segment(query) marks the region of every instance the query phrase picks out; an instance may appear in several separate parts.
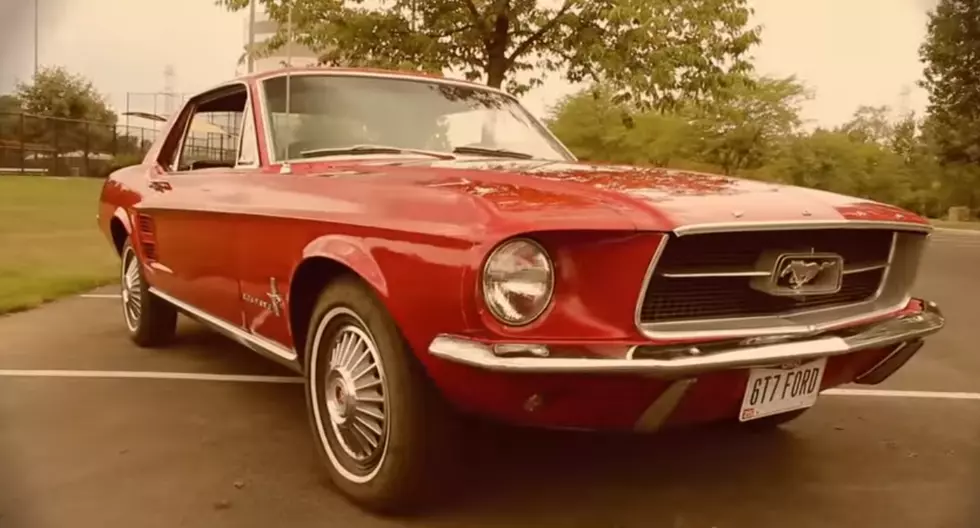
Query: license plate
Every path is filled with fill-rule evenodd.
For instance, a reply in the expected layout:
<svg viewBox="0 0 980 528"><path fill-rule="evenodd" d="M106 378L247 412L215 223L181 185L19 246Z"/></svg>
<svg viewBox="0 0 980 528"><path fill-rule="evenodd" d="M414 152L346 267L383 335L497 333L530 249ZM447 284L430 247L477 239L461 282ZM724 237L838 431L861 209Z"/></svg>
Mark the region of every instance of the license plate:
<svg viewBox="0 0 980 528"><path fill-rule="evenodd" d="M826 364L826 357L791 368L765 368L751 369L743 398L739 420L743 422L768 416L809 407L816 403L819 393L823 374Z"/></svg>

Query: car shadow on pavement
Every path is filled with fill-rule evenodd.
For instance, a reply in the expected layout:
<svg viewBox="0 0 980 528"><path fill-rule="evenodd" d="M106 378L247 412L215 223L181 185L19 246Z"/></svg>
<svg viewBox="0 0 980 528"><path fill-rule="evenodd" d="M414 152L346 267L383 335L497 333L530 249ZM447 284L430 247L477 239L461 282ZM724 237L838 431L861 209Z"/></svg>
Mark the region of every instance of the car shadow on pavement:
<svg viewBox="0 0 980 528"><path fill-rule="evenodd" d="M176 360L182 360L199 363L206 360L210 372L228 373L251 375L289 376L297 376L297 374L274 362L262 357L237 343L197 322L186 318L181 318L175 343L166 348L166 354Z"/></svg>
<svg viewBox="0 0 980 528"><path fill-rule="evenodd" d="M488 525L506 522L514 508L556 512L569 518L599 514L607 527L612 516L611 505L620 508L634 501L644 510L666 512L674 511L677 501L693 496L724 496L734 490L756 487L777 488L792 484L796 479L795 462L803 448L790 428L759 432L740 430L735 426L707 426L665 431L655 435L643 435L539 431L480 423L477 445L470 457L474 468L464 472L461 492L452 506L439 508L446 514L466 512L467 517L480 519Z"/></svg>
<svg viewBox="0 0 980 528"><path fill-rule="evenodd" d="M598 515L604 520L597 525L607 526L615 511L635 502L635 507L650 512L699 512L698 497L739 494L740 501L746 489L760 488L766 496L799 482L796 467L807 442L800 442L791 426L764 432L745 431L734 425L697 427L644 435L546 431L507 426L473 419L463 443L467 452L449 496L419 517L412 516L400 518L398 524L431 526L464 522L468 526L510 525L532 517L560 524L559 518L573 519ZM221 364L219 370L277 375L292 374L202 326L190 322L180 331L179 344L168 353L196 358L205 357ZM307 435L308 424L301 410L306 405L300 391L296 391L294 405L282 410L281 420L288 420L297 438ZM669 521L689 522L693 520L685 513ZM323 476L318 476L327 491L332 489ZM311 437L307 446L313 455Z"/></svg>

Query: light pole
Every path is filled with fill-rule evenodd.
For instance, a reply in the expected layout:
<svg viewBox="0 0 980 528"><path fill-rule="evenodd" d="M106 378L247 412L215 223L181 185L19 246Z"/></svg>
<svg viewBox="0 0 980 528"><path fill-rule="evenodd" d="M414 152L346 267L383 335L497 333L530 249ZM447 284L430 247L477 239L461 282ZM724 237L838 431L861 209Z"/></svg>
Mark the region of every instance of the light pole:
<svg viewBox="0 0 980 528"><path fill-rule="evenodd" d="M38 74L39 64L39 13L39 4L40 0L34 0L34 73L35 81Z"/></svg>
<svg viewBox="0 0 980 528"><path fill-rule="evenodd" d="M256 0L250 0L249 5L248 39L247 49L246 50L247 72L250 74L254 72L254 62L253 51L255 40L254 29L256 14Z"/></svg>

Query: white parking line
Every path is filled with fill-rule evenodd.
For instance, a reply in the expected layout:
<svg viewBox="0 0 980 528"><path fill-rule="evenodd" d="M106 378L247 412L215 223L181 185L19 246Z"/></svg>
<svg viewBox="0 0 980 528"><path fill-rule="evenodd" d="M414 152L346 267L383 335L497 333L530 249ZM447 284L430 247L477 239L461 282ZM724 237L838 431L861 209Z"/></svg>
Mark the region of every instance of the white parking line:
<svg viewBox="0 0 980 528"><path fill-rule="evenodd" d="M175 380L288 384L303 384L303 379L298 377L218 374L178 372L137 371L66 370L0 369L0 377L70 378L102 378ZM896 390L860 389L829 389L821 395L834 396L934 399L970 400L980 400L980 393Z"/></svg>
<svg viewBox="0 0 980 528"><path fill-rule="evenodd" d="M888 398L908 398L931 399L976 400L980 400L980 393L958 392L919 391L899 390L854 389L853 389L832 389L822 392L821 395L838 396L873 397Z"/></svg>
<svg viewBox="0 0 980 528"><path fill-rule="evenodd" d="M275 376L211 374L203 373L173 372L133 371L68 370L50 370L0 369L0 377L77 378L110 378L133 379L179 380L200 381L231 382L285 384L298 384L303 383L303 379L298 377Z"/></svg>
<svg viewBox="0 0 980 528"><path fill-rule="evenodd" d="M121 294L83 294L78 296L82 298L105 299L117 299L121 297Z"/></svg>

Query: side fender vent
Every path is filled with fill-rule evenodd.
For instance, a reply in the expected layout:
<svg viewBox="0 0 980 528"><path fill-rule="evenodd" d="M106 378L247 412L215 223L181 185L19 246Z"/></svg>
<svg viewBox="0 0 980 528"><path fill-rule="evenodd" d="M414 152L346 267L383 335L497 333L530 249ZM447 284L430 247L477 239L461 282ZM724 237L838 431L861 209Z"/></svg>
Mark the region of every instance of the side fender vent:
<svg viewBox="0 0 980 528"><path fill-rule="evenodd" d="M139 237L140 243L142 247L145 258L149 261L157 261L155 233L155 228L153 220L149 215L143 214L138 214L137 220Z"/></svg>

